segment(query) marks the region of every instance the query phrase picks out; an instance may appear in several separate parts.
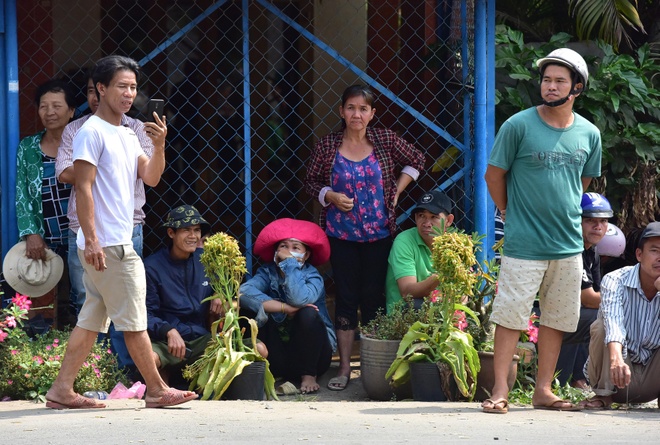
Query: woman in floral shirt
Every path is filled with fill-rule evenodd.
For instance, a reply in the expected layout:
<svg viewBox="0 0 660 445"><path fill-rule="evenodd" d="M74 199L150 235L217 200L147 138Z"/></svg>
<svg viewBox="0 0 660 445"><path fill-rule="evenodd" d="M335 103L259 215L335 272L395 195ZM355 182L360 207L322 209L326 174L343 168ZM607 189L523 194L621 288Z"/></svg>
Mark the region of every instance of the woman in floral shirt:
<svg viewBox="0 0 660 445"><path fill-rule="evenodd" d="M45 249L50 247L60 254L66 252L68 223L67 208L71 186L57 182L55 176L55 160L60 143L63 130L74 115L75 107L75 97L67 83L59 80L49 80L36 89L36 103L38 107L38 113L45 130L21 140L17 152L16 207L19 236L26 240L26 256L32 259L46 259Z"/></svg>
<svg viewBox="0 0 660 445"><path fill-rule="evenodd" d="M395 208L400 194L418 176L424 165L424 154L390 130L367 127L375 114L373 91L364 86L354 85L344 91L339 111L343 122L341 131L327 135L318 141L310 158L305 185L306 190L323 205L319 222L329 237L331 248L331 263L337 290L335 310L335 328L337 333L340 364L337 377L330 380L327 387L332 390L343 390L350 379L350 355L358 322L358 307L361 312L362 323L367 323L385 303L384 287L388 256L396 228ZM404 166L397 179L395 165Z"/></svg>

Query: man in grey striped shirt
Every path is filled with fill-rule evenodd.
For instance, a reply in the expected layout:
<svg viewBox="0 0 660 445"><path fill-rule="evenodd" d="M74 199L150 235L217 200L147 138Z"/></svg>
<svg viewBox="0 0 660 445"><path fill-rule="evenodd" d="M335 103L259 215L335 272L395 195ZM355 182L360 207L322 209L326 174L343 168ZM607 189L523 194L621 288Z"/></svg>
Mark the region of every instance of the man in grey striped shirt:
<svg viewBox="0 0 660 445"><path fill-rule="evenodd" d="M652 222L643 231L636 251L637 265L622 268L606 275L601 282L601 303L598 318L591 327L591 337L588 361L586 367L589 381L596 396L581 403L582 409L608 409L612 403L642 403L657 399L660 395L660 322L660 222Z"/></svg>

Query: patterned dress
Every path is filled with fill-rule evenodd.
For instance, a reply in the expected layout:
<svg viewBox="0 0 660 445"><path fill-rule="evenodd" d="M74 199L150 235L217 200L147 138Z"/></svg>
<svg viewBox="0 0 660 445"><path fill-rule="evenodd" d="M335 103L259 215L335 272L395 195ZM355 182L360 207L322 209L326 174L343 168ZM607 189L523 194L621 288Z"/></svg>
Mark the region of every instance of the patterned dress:
<svg viewBox="0 0 660 445"><path fill-rule="evenodd" d="M25 138L20 142L17 153L16 204L17 222L20 238L33 234L39 234L50 247L67 244L68 217L66 217L71 186L57 182L55 178L55 160L42 153L40 144L45 131L39 133Z"/></svg>

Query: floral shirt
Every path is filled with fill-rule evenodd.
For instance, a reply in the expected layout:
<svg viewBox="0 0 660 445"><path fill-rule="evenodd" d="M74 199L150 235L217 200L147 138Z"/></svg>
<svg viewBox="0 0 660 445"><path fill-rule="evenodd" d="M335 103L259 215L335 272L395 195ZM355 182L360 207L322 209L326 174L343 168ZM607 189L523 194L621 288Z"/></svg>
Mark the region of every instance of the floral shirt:
<svg viewBox="0 0 660 445"><path fill-rule="evenodd" d="M388 129L367 127L366 137L374 146L373 152L382 172L382 179L383 193L391 237L396 234L396 217L394 205L394 198L396 194L396 182L397 178L395 169L397 165L404 166L402 172L408 174L415 180L423 169L425 158L423 153L408 142L398 136L392 131ZM325 136L318 141L307 164L307 174L304 185L308 194L318 199L324 207L321 211L319 218L320 227L326 227L326 216L329 205L324 199L326 189L331 186L333 166L336 160L336 154L343 141L343 132L339 131Z"/></svg>
<svg viewBox="0 0 660 445"><path fill-rule="evenodd" d="M38 234L43 237L46 233L44 225L44 204L48 207L53 206L58 208L46 211L50 217L55 217L55 223L58 227L54 231L66 232L67 227L59 223L62 210L66 216L70 187L66 185L56 186L56 199L49 195L47 184L51 185L51 175L54 183L54 170L49 168L50 174L44 174L43 155L40 144L45 131L33 135L25 138L19 143L17 154L16 193L16 206L17 222L20 238L32 234Z"/></svg>
<svg viewBox="0 0 660 445"><path fill-rule="evenodd" d="M348 212L342 212L334 206L330 206L327 213L326 232L329 236L344 240L362 242L372 242L385 238L390 235L386 207L384 202L382 173L377 160L373 152L362 161L350 161L337 152L332 174L332 189L354 199L355 206Z"/></svg>

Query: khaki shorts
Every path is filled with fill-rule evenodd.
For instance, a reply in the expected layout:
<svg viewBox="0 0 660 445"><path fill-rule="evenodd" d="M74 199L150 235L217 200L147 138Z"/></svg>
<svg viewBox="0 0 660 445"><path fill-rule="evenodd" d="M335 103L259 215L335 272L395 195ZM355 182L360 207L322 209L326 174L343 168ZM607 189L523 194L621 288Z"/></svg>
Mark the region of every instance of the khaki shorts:
<svg viewBox="0 0 660 445"><path fill-rule="evenodd" d="M83 250L78 249L78 255L84 268L83 281L86 291L86 300L80 311L77 325L88 330L98 332L108 332L110 318L114 323L117 331L145 331L147 327L146 296L146 278L144 266L141 259L130 244L103 248L107 269L101 272L95 270L94 266L86 263Z"/></svg>
<svg viewBox="0 0 660 445"><path fill-rule="evenodd" d="M582 269L582 254L558 260L525 260L502 256L502 260L498 282L498 291L493 303L491 321L497 324L513 330L526 330L534 301L538 293L541 313L539 324L564 332L572 332L576 330L579 318Z"/></svg>

